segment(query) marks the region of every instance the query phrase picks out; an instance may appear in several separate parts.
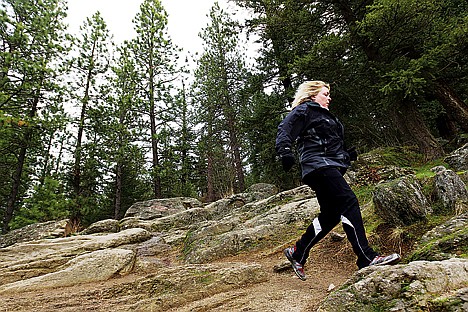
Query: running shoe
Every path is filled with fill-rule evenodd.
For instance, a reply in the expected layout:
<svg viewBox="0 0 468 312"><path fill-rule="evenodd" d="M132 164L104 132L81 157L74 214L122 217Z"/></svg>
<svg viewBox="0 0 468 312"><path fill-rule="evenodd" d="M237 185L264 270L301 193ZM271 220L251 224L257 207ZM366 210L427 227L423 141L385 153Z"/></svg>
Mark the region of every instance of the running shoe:
<svg viewBox="0 0 468 312"><path fill-rule="evenodd" d="M389 265L395 264L399 262L401 259L400 255L396 253L386 256L377 256L373 259L369 265L370 266Z"/></svg>
<svg viewBox="0 0 468 312"><path fill-rule="evenodd" d="M286 257L291 263L293 269L296 275L302 280L306 280L306 277L303 266L293 258L293 254L295 250L295 246L293 247L285 248L284 253Z"/></svg>

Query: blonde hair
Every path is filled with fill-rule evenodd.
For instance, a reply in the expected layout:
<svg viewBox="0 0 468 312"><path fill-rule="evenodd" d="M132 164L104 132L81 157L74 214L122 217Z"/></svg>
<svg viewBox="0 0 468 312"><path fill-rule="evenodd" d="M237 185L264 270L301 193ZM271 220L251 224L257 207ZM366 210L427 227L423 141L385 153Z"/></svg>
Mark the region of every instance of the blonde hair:
<svg viewBox="0 0 468 312"><path fill-rule="evenodd" d="M294 100L292 103L292 108L296 107L297 106L306 101L310 100L314 97L321 91L322 87L326 87L330 90L330 85L322 81L306 81L301 84L298 88L296 92Z"/></svg>

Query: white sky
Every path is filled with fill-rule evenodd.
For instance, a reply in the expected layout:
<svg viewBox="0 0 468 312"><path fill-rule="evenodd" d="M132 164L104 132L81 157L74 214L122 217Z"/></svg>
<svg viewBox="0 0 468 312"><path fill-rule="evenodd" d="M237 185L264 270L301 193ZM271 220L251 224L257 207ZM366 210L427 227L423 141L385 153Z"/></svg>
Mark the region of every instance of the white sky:
<svg viewBox="0 0 468 312"><path fill-rule="evenodd" d="M120 44L125 40L133 38L135 34L133 27L132 21L138 11L142 0L68 0L68 15L66 22L69 26L69 31L73 34L79 33L79 28L87 17L91 17L96 11L100 12L114 38L115 44ZM201 52L202 48L202 42L198 35L202 28L206 27L208 20L206 16L216 0L160 0L168 15L168 31L170 37L176 45L183 48L185 52ZM219 5L223 8L228 8L227 0L218 0Z"/></svg>

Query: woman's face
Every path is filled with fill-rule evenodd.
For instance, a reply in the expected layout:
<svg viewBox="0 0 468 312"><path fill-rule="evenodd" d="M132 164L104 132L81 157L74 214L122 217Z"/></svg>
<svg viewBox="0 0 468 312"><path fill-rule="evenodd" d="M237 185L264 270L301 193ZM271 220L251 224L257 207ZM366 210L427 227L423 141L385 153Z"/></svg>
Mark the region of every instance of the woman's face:
<svg viewBox="0 0 468 312"><path fill-rule="evenodd" d="M329 104L331 100L331 99L328 87L323 86L321 90L313 99L314 101L324 108L328 109Z"/></svg>

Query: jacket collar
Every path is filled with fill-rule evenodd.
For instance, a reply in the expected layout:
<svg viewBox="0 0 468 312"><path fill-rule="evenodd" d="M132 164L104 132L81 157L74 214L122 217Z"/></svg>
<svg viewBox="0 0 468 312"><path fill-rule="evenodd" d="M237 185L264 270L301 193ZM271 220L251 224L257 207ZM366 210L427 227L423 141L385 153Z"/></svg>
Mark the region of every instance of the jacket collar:
<svg viewBox="0 0 468 312"><path fill-rule="evenodd" d="M327 111L329 111L329 109L327 108L322 107L321 105L315 102L311 101L307 101L303 103L307 104L310 107L319 108L323 109Z"/></svg>

